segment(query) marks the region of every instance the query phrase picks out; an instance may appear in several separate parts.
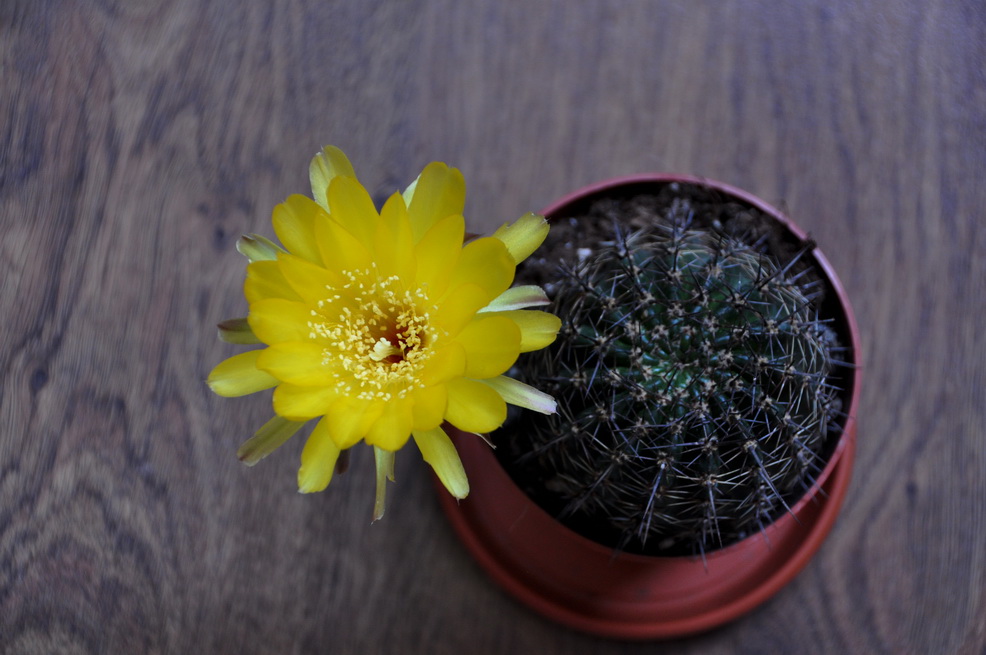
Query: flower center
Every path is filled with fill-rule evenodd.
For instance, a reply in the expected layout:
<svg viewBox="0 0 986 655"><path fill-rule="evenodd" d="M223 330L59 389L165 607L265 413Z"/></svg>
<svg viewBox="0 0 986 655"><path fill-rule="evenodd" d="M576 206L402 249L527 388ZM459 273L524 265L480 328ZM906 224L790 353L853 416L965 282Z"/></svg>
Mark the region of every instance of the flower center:
<svg viewBox="0 0 986 655"><path fill-rule="evenodd" d="M367 270L342 272L348 281L341 289L329 288L330 295L311 311L313 320L309 322L310 338L318 339L324 343L322 364L331 369L337 391L366 400L376 399L385 401L404 397L409 390L423 386L418 377L422 366L431 356L433 344L438 336L428 323L433 306L422 288L407 289L398 276L380 277L375 268Z"/></svg>

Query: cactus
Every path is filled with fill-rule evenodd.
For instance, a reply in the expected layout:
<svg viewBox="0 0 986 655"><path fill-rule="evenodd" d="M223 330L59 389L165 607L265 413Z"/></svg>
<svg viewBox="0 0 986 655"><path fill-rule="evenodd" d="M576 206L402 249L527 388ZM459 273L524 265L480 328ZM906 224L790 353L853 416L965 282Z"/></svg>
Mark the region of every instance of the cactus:
<svg viewBox="0 0 986 655"><path fill-rule="evenodd" d="M531 444L511 444L507 452L526 451L517 464L542 482L527 490L545 506L556 508L571 525L613 538L621 549L659 554L706 553L766 527L811 483L825 457L829 437L838 431L838 400L829 376L835 363L832 333L817 316L814 284L804 282L793 266L807 247L783 265L719 229L691 230L685 220L627 233L617 225L610 240L575 264L566 265L553 289L553 312L563 318L563 328L555 345L530 357L524 366L524 378L547 387L558 400L559 413L550 417L531 417L521 431Z"/></svg>

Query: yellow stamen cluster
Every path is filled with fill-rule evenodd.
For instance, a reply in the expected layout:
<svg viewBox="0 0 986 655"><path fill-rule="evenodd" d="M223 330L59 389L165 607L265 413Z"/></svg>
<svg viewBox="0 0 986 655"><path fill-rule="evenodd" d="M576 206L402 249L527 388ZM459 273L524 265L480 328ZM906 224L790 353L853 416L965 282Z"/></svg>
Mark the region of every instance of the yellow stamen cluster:
<svg viewBox="0 0 986 655"><path fill-rule="evenodd" d="M381 277L374 268L357 271L344 271L343 276L349 281L340 289L329 288L330 295L310 312L315 320L309 322L310 338L321 340L325 345L322 364L332 369L337 391L360 399L390 401L393 397L404 398L409 390L424 387L417 375L433 351L429 347L438 337L436 331L429 327L430 311L434 308L423 288L404 289L399 276Z"/></svg>

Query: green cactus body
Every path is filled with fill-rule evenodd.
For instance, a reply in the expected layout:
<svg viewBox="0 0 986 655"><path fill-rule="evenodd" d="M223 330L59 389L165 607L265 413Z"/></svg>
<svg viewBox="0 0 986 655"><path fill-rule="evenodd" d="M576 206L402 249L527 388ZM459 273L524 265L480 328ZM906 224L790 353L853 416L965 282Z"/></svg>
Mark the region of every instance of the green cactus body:
<svg viewBox="0 0 986 655"><path fill-rule="evenodd" d="M553 291L554 312L563 318L562 332L554 347L533 355L526 364L527 376L542 384L547 381L560 406L558 415L532 420L528 430L533 441L526 459L546 473L541 494L572 520L615 533L620 547L657 552L706 551L731 542L767 525L811 479L831 428L834 391L827 382L832 363L830 332L817 321L809 292L776 263L729 236L679 228L659 227L621 236L567 269Z"/></svg>

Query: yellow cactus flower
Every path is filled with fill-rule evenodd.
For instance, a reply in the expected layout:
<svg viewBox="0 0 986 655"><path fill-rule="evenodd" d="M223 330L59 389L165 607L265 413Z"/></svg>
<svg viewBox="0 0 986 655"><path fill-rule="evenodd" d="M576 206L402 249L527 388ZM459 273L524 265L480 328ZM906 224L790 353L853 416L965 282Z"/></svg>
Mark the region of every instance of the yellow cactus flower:
<svg viewBox="0 0 986 655"><path fill-rule="evenodd" d="M301 492L322 491L330 482L340 454L361 441L375 448L377 467L376 519L384 513L385 479L393 479L393 456L411 437L450 493L461 499L468 494L469 485L454 446L442 427L444 421L466 432L483 433L496 429L505 421L507 403L546 413L556 411L552 397L505 375L521 353L545 347L553 341L561 323L553 314L531 309L549 302L542 289L532 286L511 287L516 266L539 246L549 230L544 218L531 213L485 237L465 242L465 185L460 171L435 161L402 193L394 193L378 212L342 150L327 146L310 164L313 199L295 194L274 209L272 223L282 247L259 235L244 236L236 246L248 259L244 292L249 305L249 316L220 323L220 337L232 343L265 345L227 359L213 369L207 382L218 395L234 397L272 388L274 417L239 449L239 457L250 466L277 448L309 421L318 419L303 449L297 483Z"/></svg>

